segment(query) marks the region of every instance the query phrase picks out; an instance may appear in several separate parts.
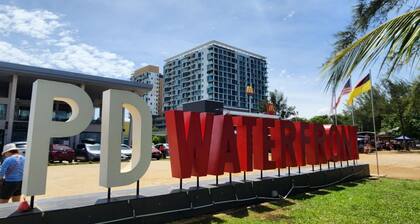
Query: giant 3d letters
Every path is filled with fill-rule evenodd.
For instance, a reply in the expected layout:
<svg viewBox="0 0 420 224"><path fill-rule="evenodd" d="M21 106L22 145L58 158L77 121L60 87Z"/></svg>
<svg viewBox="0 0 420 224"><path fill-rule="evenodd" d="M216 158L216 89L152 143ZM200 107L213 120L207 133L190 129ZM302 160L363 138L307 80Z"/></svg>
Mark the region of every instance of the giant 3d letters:
<svg viewBox="0 0 420 224"><path fill-rule="evenodd" d="M176 178L187 178L194 176L221 175L225 172L234 173L258 170L292 167L358 159L356 135L356 126L324 125L265 118L224 115L216 115L209 113L188 112L172 110L165 113L169 145L172 176ZM152 120L148 107L140 96L130 92L111 89L103 92L101 135L100 185L108 188L130 184L140 179L147 170L150 164ZM73 136L83 131L91 122L93 115L93 106L91 100L84 90L74 85L38 79L33 85L30 116L29 122L27 159L25 165L22 192L26 195L45 195L49 144L51 138ZM133 120L133 148L131 169L121 172L120 155L122 108L129 110ZM65 122L52 121L52 110L54 101L63 101L71 107L71 117Z"/></svg>
<svg viewBox="0 0 420 224"><path fill-rule="evenodd" d="M320 164L324 163L351 160L355 160L359 158L357 146L356 134L357 130L355 126L331 125L325 125L274 119L224 115L214 115L207 113L187 112L172 110L165 113L170 148L172 176L176 178L188 178L192 176L220 175L225 172L236 173L243 171L262 170Z"/></svg>
<svg viewBox="0 0 420 224"><path fill-rule="evenodd" d="M74 85L44 80L37 80L33 85L28 135L28 150L26 154L27 158L25 164L22 191L24 195L40 195L45 194L48 159L48 154L50 139L54 137L64 137L76 135L84 130L91 122L94 110L91 100L84 90ZM101 149L100 178L100 185L108 188L125 185L135 182L145 173L150 163L151 131L151 115L145 102L137 95L131 92L116 90L108 90L103 93L102 123L101 132L102 136ZM129 111L133 119L133 148L131 165L131 170L121 172L120 167L121 133L122 107ZM52 121L52 108L55 100L66 102L71 108L72 113L70 118L65 122Z"/></svg>

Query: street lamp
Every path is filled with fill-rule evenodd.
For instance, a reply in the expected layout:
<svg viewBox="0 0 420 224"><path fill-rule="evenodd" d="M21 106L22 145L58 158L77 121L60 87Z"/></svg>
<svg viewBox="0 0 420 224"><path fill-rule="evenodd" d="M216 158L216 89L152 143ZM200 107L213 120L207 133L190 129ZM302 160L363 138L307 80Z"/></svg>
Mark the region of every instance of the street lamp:
<svg viewBox="0 0 420 224"><path fill-rule="evenodd" d="M252 95L254 94L254 90L252 86L253 85L248 85L246 88L246 94L248 95L249 103L249 112L251 113L252 109L252 105L251 107L252 101Z"/></svg>

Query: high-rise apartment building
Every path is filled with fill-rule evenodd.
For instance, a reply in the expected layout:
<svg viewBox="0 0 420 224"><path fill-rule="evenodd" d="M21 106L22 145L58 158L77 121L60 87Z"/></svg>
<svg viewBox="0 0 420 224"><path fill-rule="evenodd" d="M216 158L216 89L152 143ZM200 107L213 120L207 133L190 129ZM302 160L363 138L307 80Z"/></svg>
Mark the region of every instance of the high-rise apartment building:
<svg viewBox="0 0 420 224"><path fill-rule="evenodd" d="M226 109L248 111L250 107L250 102L245 90L249 85L253 87L254 92L251 99L251 107L253 111L257 111L263 98L267 95L267 66L266 57L244 50L216 41L211 41L165 60L164 71L164 110L179 108L185 103L203 100L210 100L223 102Z"/></svg>
<svg viewBox="0 0 420 224"><path fill-rule="evenodd" d="M150 84L154 86L151 91L144 95L144 98L150 109L152 115L156 116L163 114L163 77L159 70L159 66L148 65L135 71L132 75L131 80L141 83Z"/></svg>

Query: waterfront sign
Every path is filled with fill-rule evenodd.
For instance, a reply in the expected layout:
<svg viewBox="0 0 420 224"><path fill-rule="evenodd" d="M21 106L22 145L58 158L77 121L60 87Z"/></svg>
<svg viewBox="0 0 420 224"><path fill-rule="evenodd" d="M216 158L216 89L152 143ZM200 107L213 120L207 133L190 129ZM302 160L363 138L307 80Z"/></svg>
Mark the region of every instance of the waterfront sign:
<svg viewBox="0 0 420 224"><path fill-rule="evenodd" d="M189 178L193 176L221 175L225 172L236 173L243 171L262 170L320 164L324 163L351 160L355 160L359 158L356 138L357 130L355 126L341 125L325 125L276 119L223 115L215 115L208 113L186 112L173 110L166 112L166 121L168 137L170 148L172 176L176 178Z"/></svg>
<svg viewBox="0 0 420 224"><path fill-rule="evenodd" d="M276 119L226 115L216 115L209 113L188 112L173 110L165 112L170 155L172 178L189 178L193 176L221 175L226 172L231 173L251 171L255 169L262 170L320 164L334 162L359 159L356 136L357 130L355 126L341 125L325 125ZM150 165L152 123L148 107L141 97L131 92L111 89L103 92L102 105L100 177L99 184L107 188L127 185L135 182L142 177ZM45 195L50 138L72 136L84 131L93 118L93 104L84 90L74 85L38 79L33 85L30 116L29 122L27 159L25 165L22 192L26 195ZM122 108L128 109L132 117L132 144L133 150L130 170L121 171L121 163L120 156ZM52 121L52 108L55 100L66 102L71 108L71 117L65 122Z"/></svg>

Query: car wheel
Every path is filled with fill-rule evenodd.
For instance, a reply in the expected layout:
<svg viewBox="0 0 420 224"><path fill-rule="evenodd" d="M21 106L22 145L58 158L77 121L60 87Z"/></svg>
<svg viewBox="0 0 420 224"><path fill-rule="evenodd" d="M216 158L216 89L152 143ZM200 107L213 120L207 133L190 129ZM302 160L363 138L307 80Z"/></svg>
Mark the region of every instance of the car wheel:
<svg viewBox="0 0 420 224"><path fill-rule="evenodd" d="M67 160L67 161L70 165L73 161L74 160Z"/></svg>

